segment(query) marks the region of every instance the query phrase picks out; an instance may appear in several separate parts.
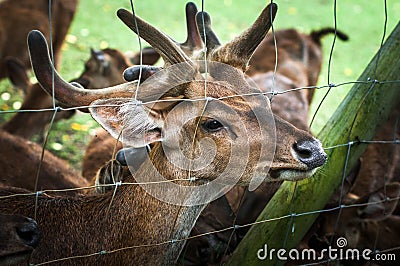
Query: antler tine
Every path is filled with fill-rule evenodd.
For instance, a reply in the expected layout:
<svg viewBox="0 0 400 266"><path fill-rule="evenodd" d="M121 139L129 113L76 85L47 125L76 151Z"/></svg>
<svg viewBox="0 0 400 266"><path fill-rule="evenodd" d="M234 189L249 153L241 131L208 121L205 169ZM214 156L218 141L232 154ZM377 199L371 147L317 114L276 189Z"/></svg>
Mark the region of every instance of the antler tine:
<svg viewBox="0 0 400 266"><path fill-rule="evenodd" d="M102 89L94 90L89 90L74 86L62 79L53 66L48 51L48 46L45 38L41 32L33 29L28 35L28 45L32 66L33 69L38 81L42 87L48 94L52 95L52 72L54 72L54 97L66 107L88 106L94 101L99 99L116 97L132 97L136 91L136 87L135 83L130 83Z"/></svg>
<svg viewBox="0 0 400 266"><path fill-rule="evenodd" d="M189 50L189 52L192 52L197 49L201 49L202 47L202 41L200 37L200 35L197 28L195 17L196 17L197 9L196 5L192 2L188 2L185 9L186 13L187 34L187 38L185 42L179 45L184 49L182 50Z"/></svg>
<svg viewBox="0 0 400 266"><path fill-rule="evenodd" d="M222 46L216 50L212 55L211 59L215 61L219 61L236 67L245 71L247 68L248 61L259 44L262 41L269 30L275 17L277 10L277 6L275 3L271 3L265 8L257 19L250 28L245 31L240 35L230 42Z"/></svg>
<svg viewBox="0 0 400 266"><path fill-rule="evenodd" d="M176 64L186 62L193 66L193 64L190 59L182 50L178 45L167 36L163 33L152 26L143 20L136 16L137 28L136 28L132 13L125 9L119 9L117 12L118 17L133 31L138 34L137 30L138 27L140 37L147 41L163 58L166 64Z"/></svg>
<svg viewBox="0 0 400 266"><path fill-rule="evenodd" d="M203 41L206 45L208 52L208 53L220 46L221 44L218 38L211 28L211 19L208 13L206 12L199 12L196 16L196 21L199 32ZM205 32L205 37L204 35Z"/></svg>

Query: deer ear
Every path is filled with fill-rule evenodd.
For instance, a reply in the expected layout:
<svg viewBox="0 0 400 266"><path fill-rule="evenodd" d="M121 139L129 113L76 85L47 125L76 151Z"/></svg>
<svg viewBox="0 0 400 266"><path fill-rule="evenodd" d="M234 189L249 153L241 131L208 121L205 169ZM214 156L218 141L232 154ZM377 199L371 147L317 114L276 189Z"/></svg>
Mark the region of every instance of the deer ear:
<svg viewBox="0 0 400 266"><path fill-rule="evenodd" d="M16 58L11 57L7 57L5 63L9 78L14 86L19 88L23 90L25 95L27 92L27 87L28 89L30 83L29 78L27 74L26 69L20 61Z"/></svg>
<svg viewBox="0 0 400 266"><path fill-rule="evenodd" d="M393 183L386 185L386 187L378 190L370 194L368 200L369 204L365 207L359 208L358 213L361 219L377 220L383 220L389 216L392 215L398 203L398 198L400 194L400 183Z"/></svg>
<svg viewBox="0 0 400 266"><path fill-rule="evenodd" d="M104 61L104 55L103 51L99 50L96 50L92 48L90 48L91 53L91 57L98 61L102 61L100 62Z"/></svg>
<svg viewBox="0 0 400 266"><path fill-rule="evenodd" d="M90 105L89 111L94 119L107 131L115 138L127 145L134 147L144 147L149 144L154 142L161 141L161 131L163 122L159 114L155 111L130 98L116 98L114 99L103 99L97 100Z"/></svg>

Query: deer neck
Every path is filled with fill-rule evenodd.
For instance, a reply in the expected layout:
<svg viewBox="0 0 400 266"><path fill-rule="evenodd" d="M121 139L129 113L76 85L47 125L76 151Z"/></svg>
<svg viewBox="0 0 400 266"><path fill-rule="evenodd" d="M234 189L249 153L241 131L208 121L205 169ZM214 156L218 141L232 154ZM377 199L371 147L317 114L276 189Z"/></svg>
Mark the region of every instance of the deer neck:
<svg viewBox="0 0 400 266"><path fill-rule="evenodd" d="M189 235L195 223L206 204L191 206L182 206L169 203L148 193L145 186L141 185L132 185L136 186L134 196L130 188L131 185L121 187L123 195L118 199L123 200L115 205L117 206L132 206L132 200L135 206L146 206L148 213L154 212L154 215L150 215L155 218L149 221L148 216L144 216L146 220L140 226L143 239L147 239L150 236L158 236L152 239L153 244L160 243L171 242L163 245L165 254L164 256L157 256L164 260L159 262L165 265L171 265L175 264L182 249L186 241L185 240ZM152 177L159 175L165 176L166 179L180 179L186 176L184 172L171 169L171 165L167 164L162 167L157 164L161 161L148 159L142 165L137 172L125 182L133 182L142 183L144 179L153 182ZM154 188L153 192L166 190L162 183L155 184L153 183L147 186ZM170 193L176 197L181 197L179 189L175 191L167 189L166 193ZM194 193L189 195L193 200L199 196ZM185 185L192 185L194 184L183 180Z"/></svg>

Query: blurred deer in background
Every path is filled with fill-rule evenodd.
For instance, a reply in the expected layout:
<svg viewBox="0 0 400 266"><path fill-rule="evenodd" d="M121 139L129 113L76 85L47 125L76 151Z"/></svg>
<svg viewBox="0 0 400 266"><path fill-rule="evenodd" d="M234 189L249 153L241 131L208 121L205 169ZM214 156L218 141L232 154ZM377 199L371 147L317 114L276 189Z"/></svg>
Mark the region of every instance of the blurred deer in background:
<svg viewBox="0 0 400 266"><path fill-rule="evenodd" d="M0 145L2 149L0 153L0 185L12 186L22 188L33 191L48 189L66 189L90 186L88 181L80 176L78 172L71 168L67 162L55 156L48 151L44 151L44 155L42 160L42 146L34 142L29 141L21 137L12 135L0 129ZM67 192L74 195L77 191Z"/></svg>
<svg viewBox="0 0 400 266"><path fill-rule="evenodd" d="M68 162L58 158L48 151L44 151L42 159L42 145L29 141L32 136L38 133L42 136L47 126L51 121L54 114L54 110L33 112L24 112L24 110L29 110L52 109L52 98L41 87L39 83L31 84L25 68L16 58L8 57L6 63L9 77L13 84L25 91L25 96L21 108L21 112L18 112L1 126L0 135L0 145L2 149L0 153L0 171L2 174L0 178L0 184L10 186L20 187L31 191L57 189L68 189L88 186L90 184L84 179L73 169L69 166ZM57 111L54 121L70 118L75 112L73 109L69 111ZM67 193L75 194L76 191Z"/></svg>
<svg viewBox="0 0 400 266"><path fill-rule="evenodd" d="M78 0L73 0L65 1L57 0L51 1L51 17L49 14L49 0L23 0L19 1L5 0L0 2L0 80L8 76L17 87L22 87L25 93L23 109L49 108L51 101L48 96L43 93L39 85L31 84L25 72L31 69L31 65L28 51L26 43L27 34L34 29L41 30L45 35L48 41L52 40L52 44L54 57L54 62L56 67L60 66L61 48L73 19L78 4ZM29 138L35 133L42 130L45 125L50 122L53 112L34 113L36 114L20 113L15 115L7 124L3 125L3 129L11 133L25 138ZM70 116L74 112L60 112L56 119ZM50 22L52 27L51 38L50 35ZM27 119L28 116L32 118Z"/></svg>
<svg viewBox="0 0 400 266"><path fill-rule="evenodd" d="M99 88L117 85L125 82L123 75L124 70L134 65L138 65L140 62L140 57L142 57L142 65L153 65L159 60L160 56L153 48L145 47L139 52L130 57L124 54L120 50L109 48L98 50L91 49L91 56L85 63L85 68L82 74L78 78L73 80L74 81L89 89L97 89Z"/></svg>
<svg viewBox="0 0 400 266"><path fill-rule="evenodd" d="M8 56L16 58L21 61L26 70L31 68L26 41L29 31L36 29L42 31L45 35L47 40L50 41L49 6L49 0L22 0L18 1L10 0L5 0L0 2L0 79L7 77L6 65L5 61ZM66 1L58 0L52 0L52 8L51 21L52 25L52 45L54 53L54 61L57 68L60 64L61 50L62 45L67 34L78 4L78 0L70 0Z"/></svg>
<svg viewBox="0 0 400 266"><path fill-rule="evenodd" d="M16 113L13 117L4 123L1 127L4 130L15 136L19 136L27 139L31 139L33 135L38 134L42 136L46 130L47 126L51 121L54 115L54 110L31 112L23 111L27 110L53 109L53 101L51 96L41 88L39 83L32 84L27 74L26 69L18 59L14 58L8 57L6 61L6 66L9 78L15 87L17 87L23 90L25 95L20 109L21 111ZM75 110L70 110L66 111L57 111L54 121L55 122L62 119L68 119L74 115ZM56 107L58 104L56 100Z"/></svg>
<svg viewBox="0 0 400 266"><path fill-rule="evenodd" d="M163 58L166 70L157 72L163 78L143 83L138 87L136 82L130 82L104 89L90 90L75 87L66 82L55 72L55 96L58 101L69 106L88 106L93 117L113 136L119 138L122 129L129 134L123 136L122 141L129 145L141 147L151 143L152 147L148 158L133 175L125 181L134 183L136 177L143 177L148 180L158 174L171 181L184 186L195 186L205 184L217 178L228 165L232 146L243 149L243 140L249 141L249 159L239 180L240 184L247 185L256 174L262 179L295 180L308 177L325 162L326 156L319 141L306 132L298 129L274 115L277 134L282 141L278 141L276 153L270 169L266 170L261 159L261 147L268 139L261 138L261 129L257 117L248 114L253 108L268 109L268 102L258 89L248 85L244 79L243 72L256 46L253 41L261 42L268 30L277 8L275 4L270 4L248 30L231 42L217 48L211 60L233 66L229 77L215 73L207 79L208 90L205 95L202 67L188 57L179 45L161 32L136 16L136 24L142 38L150 44ZM88 254L105 250L105 255L77 257L63 260L63 264L89 263L114 264L125 264L134 261L138 264L174 264L193 225L205 205L181 206L161 201L150 195L139 185L120 186L112 198L108 193L92 196L51 198L45 195L35 196L18 196L1 198L0 212L31 214L34 210L44 238L33 254L31 263ZM37 31L30 33L28 40L33 67L40 83L47 91L51 90L51 65L44 37ZM175 166L166 156L161 142L172 147L171 156L176 156L182 152L192 158L200 153L200 141L204 138L212 139L216 146L216 154L209 165L201 169L186 170ZM224 96L218 109L224 106L231 108L238 114L247 130L244 134L236 130L241 127L237 121L224 112L215 112L207 107L202 114L182 125L182 117L188 110L177 104L184 99L202 101L206 96L217 99ZM190 80L182 86L175 86L162 95L157 95L167 80L178 77ZM168 197L183 197L186 202L196 201L200 195L182 192L179 185L179 191L167 189ZM117 12L122 21L135 31L136 27L130 12L122 9ZM148 106L139 104L131 97L136 94L138 99L144 103L154 100L172 100L170 105L162 101ZM235 93L239 83L242 92L254 94L250 102ZM1 189L1 196L23 192L15 188ZM167 70L177 64L184 69L177 75ZM169 142L179 130L181 143L174 144ZM173 108L177 113L166 123L165 119ZM163 185L157 184L154 188L165 192ZM196 101L188 101L189 106L196 106ZM187 180L189 170L192 178ZM125 247L134 247L131 249L120 249ZM303 155L307 148L307 156Z"/></svg>

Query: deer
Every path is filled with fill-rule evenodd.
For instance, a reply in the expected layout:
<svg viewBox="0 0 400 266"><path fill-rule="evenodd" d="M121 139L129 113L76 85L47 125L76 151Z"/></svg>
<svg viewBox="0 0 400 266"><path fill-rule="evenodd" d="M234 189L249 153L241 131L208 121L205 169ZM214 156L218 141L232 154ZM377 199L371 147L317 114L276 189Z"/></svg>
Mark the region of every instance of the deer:
<svg viewBox="0 0 400 266"><path fill-rule="evenodd" d="M249 184L253 177L258 177L265 182L270 179L296 180L307 178L325 163L326 156L319 141L307 132L298 129L275 115L272 120L280 137L276 145L276 152L269 170L259 163L261 146L267 139L260 138L261 131L255 124L256 117L248 113L252 105L262 109L267 107L268 101L258 88L244 84L243 72L257 44L264 38L276 13L277 5L273 3L266 7L250 28L230 42L215 49L210 55L210 60L232 66L230 78L217 73L212 77L203 73L204 65L190 59L175 41L137 16L136 24L142 38L146 41L162 56L166 72L160 71L161 78L148 83L128 82L117 86L94 90L89 90L73 86L61 78L51 64L45 38L36 30L27 36L34 71L40 84L49 92L51 87L51 75L55 75L55 97L59 101L70 106L89 106L88 111L112 136L118 138L123 127L128 135L122 135L121 142L138 147L153 144L148 158L133 175L125 181L132 182L139 177L149 178L160 175L172 182L191 187L201 185L217 178L229 161L226 151L233 145L243 149L243 137L250 142L249 159L238 182L244 185ZM31 263L66 258L62 264L91 263L112 264L125 264L134 261L138 264L175 264L187 236L205 204L184 206L167 203L152 196L139 185L122 186L112 195L106 194L75 197L18 196L23 190L9 187L1 190L1 195L16 195L1 198L0 211L7 213L19 213L27 215L36 210L36 219L42 231L43 239L32 255ZM225 112L211 112L206 107L203 115L184 124L178 137L181 143L168 143L175 135L182 122L182 112L186 113L186 106L173 116L170 101L186 99L191 106L195 100L206 97L223 98L221 107L226 106L235 110L249 129L244 136L233 131L238 119L230 119ZM206 167L189 171L191 178L187 179L189 170L176 166L166 158L164 145L170 145L171 156L180 156L179 146L189 156L199 154L199 141L203 136L212 139L217 147L216 156ZM205 194L180 193L181 187L166 196L186 202L195 202ZM190 81L180 86L176 85L160 96L160 89L167 81L177 77L190 77ZM116 15L135 32L136 27L129 10L119 9ZM245 101L231 89L239 85L246 92L255 94L251 101ZM160 98L165 100L149 106L138 105L137 99L144 103ZM178 64L184 69L177 75L168 71ZM91 254L101 251L102 256L67 257ZM171 120L165 123L166 114L172 115ZM203 87L207 77L207 95ZM232 85L228 85L232 78L236 81ZM164 190L160 185L152 188ZM132 109L131 103L140 108ZM127 125L121 115L127 119ZM192 135L198 128L197 135ZM145 108L150 108L147 114Z"/></svg>
<svg viewBox="0 0 400 266"><path fill-rule="evenodd" d="M335 34L341 40L346 42L349 38L345 33L337 29L329 27L325 27L318 30L313 30L308 34L302 33L294 29L287 29L275 31L273 36L270 32L256 50L249 64L249 68L246 73L253 78L259 74L263 75L269 71L274 71L275 67L275 40L277 43L277 52L278 56L276 62L277 67L276 72L290 79L297 87L312 87L304 91L309 105L311 103L313 96L318 79L322 64L322 38L329 34Z"/></svg>
<svg viewBox="0 0 400 266"><path fill-rule="evenodd" d="M30 191L47 190L70 189L90 186L90 183L85 179L64 160L57 157L47 150L43 151L43 147L37 143L28 140L35 134L44 131L46 126L52 119L55 111L37 112L22 112L17 113L9 120L2 125L0 131L0 145L3 149L0 153L0 170L2 174L0 178L0 184L3 185L19 187ZM41 88L39 83L32 84L29 79L26 69L18 59L8 57L6 64L11 81L14 85L23 89L26 93L21 109L24 110L52 109L52 98ZM53 121L70 118L75 112L73 109L68 111L58 111ZM78 191L61 192L75 195Z"/></svg>
<svg viewBox="0 0 400 266"><path fill-rule="evenodd" d="M278 51L278 67L277 72L280 77L276 79L276 87L281 91L286 91L297 87L316 86L317 78L321 70L322 58L321 38L336 31L332 28L326 27L319 30L315 30L308 34L301 33L293 29L275 31L275 36L279 44ZM305 130L309 130L308 123L308 111L314 91L314 87L309 89L290 92L275 96L272 111L279 116L299 128ZM89 180L96 176L96 172L113 157L114 151L122 148L121 143L116 144L108 133L100 129L88 146L83 160L82 175ZM268 34L256 49L249 63L249 68L245 73L253 77L260 87L272 88L273 71L275 67L275 52L273 36ZM130 81L138 78L138 67L129 68L119 67L119 71L109 71L110 74L106 80L104 75L97 80L102 71L100 65L108 66L112 70L118 65L115 60L108 59L101 52L97 52L98 56L96 61L94 54L85 64L90 71L86 71L80 76L84 79L77 78L76 82L83 84L89 83L89 79L94 84L101 81L106 84L113 85L122 83L124 73ZM148 67L158 60L156 51L149 46L143 54L143 61L144 67L142 80L155 73L158 68ZM193 20L197 12L197 8L193 3L189 3L186 12L188 32L193 31L194 24ZM214 40L207 40L211 42L220 43L214 32L210 33L211 22L209 16L205 13L205 22L208 26L208 34L214 36ZM348 36L340 30L336 30L339 38L344 41L348 40ZM134 62L139 63L139 53L136 53ZM187 55L193 55L192 51L186 49ZM187 40L193 38L188 34ZM197 23L202 25L202 20ZM198 32L203 32L202 27ZM268 84L261 84L268 81ZM285 65L284 69L281 65Z"/></svg>
<svg viewBox="0 0 400 266"><path fill-rule="evenodd" d="M35 29L41 30L45 35L48 41L50 40L49 13L49 0L28 0L20 1L6 0L0 2L0 80L7 77L5 62L6 57L10 56L16 58L22 62L23 66L27 69L31 68L28 51L26 47L26 37L29 31ZM66 1L56 0L52 2L52 45L54 52L54 61L56 66L60 65L61 49L62 45L74 16L78 4L78 0L72 0Z"/></svg>
<svg viewBox="0 0 400 266"><path fill-rule="evenodd" d="M97 89L106 86L111 86L123 83L125 82L123 75L124 70L134 65L154 65L159 60L160 56L152 47L144 47L141 52L136 53L131 56L129 56L116 49L110 48L100 50L90 49L90 58L85 63L85 68L82 74L77 78L73 80L86 88L93 89ZM139 61L142 56L142 62Z"/></svg>
<svg viewBox="0 0 400 266"><path fill-rule="evenodd" d="M23 110L53 109L53 100L47 93L42 90L39 83L31 83L31 82L27 74L27 70L19 60L15 58L8 57L6 60L6 66L9 78L14 86L23 90L25 95L22 105L20 109L22 111L16 113L7 121L1 126L1 129L14 135L27 139L31 139L36 134L43 135L45 129L52 119L54 115L54 111L27 112ZM54 123L62 119L68 119L74 115L75 110L66 110L68 111L61 110L56 112L54 119ZM58 102L54 103L58 106Z"/></svg>
<svg viewBox="0 0 400 266"><path fill-rule="evenodd" d="M40 241L40 230L35 220L19 215L9 215L0 213L0 265L17 265L28 264L31 254Z"/></svg>
<svg viewBox="0 0 400 266"><path fill-rule="evenodd" d="M22 137L13 135L3 130L0 130L0 145L2 148L2 152L0 152L0 172L2 173L0 179L0 185L17 187L26 189L32 191L62 189L69 189L90 186L90 183L85 179L65 161L57 157L45 149L42 159L42 147L39 143L32 142ZM78 191L72 191L68 194L76 194Z"/></svg>
<svg viewBox="0 0 400 266"><path fill-rule="evenodd" d="M47 150L43 151L43 147L37 143L28 140L35 134L44 131L47 125L52 119L55 111L35 112L23 112L18 112L1 126L0 133L0 145L3 149L0 153L0 170L2 174L0 178L0 184L10 186L18 187L26 189L30 191L49 190L70 189L90 186L90 183L85 179L64 160L57 157ZM25 68L19 60L15 58L8 57L6 61L9 76L13 84L26 92L21 109L27 110L52 109L52 98L41 88L39 83L31 84ZM74 110L63 111L57 111L54 121L70 118L75 112ZM60 193L75 194L80 190L75 191L60 192Z"/></svg>
<svg viewBox="0 0 400 266"><path fill-rule="evenodd" d="M334 33L335 29L327 27L319 30L312 31L309 35L300 33L293 29L276 31L275 36L278 43L283 45L278 47L278 66L282 64L286 67L277 67L277 73L272 73L275 62L275 49L272 35L267 35L256 49L250 60L246 74L254 75L259 86L267 91L272 87L272 80L275 76L276 88L280 91L286 91L298 87L315 86L321 69L322 57L321 38L328 34ZM239 186L235 187L223 197L216 200L207 206L200 216L192 232L193 237L208 232L231 227L236 216L240 224L248 224L255 221L257 217L274 193L280 186L279 182L263 185L252 193L245 193L246 188ZM193 263L217 262L221 260L220 254L226 253L225 247L229 246L227 254L231 253L247 230L240 230L239 235L233 234L229 231L194 238L188 241L183 254L184 264ZM308 110L311 99L310 92L313 88L306 90L299 90L275 96L271 108L274 113L299 128L308 131ZM126 176L128 161L138 164L144 161L143 154L147 153L146 149L129 149L123 149L116 153L116 160L107 163L97 171L97 174L92 182L96 185L96 193L104 193L115 188L113 186L103 186L123 180ZM207 13L197 15L197 26L201 34L205 29L201 27L204 18L208 44L219 44L220 42L211 28L211 20ZM186 15L188 21L198 13L195 5L191 3L192 7ZM124 73L129 79L129 72L133 72L131 80L137 78L137 67L133 70L127 69ZM347 35L341 31L336 30L340 39L347 40ZM104 152L103 145L93 146ZM129 169L135 171L139 167L130 165ZM96 171L93 167L89 176L93 176ZM120 149L114 142L110 146ZM154 71L145 69L143 73ZM239 204L242 198L243 204ZM113 151L112 147L107 150ZM106 157L111 158L112 154ZM291 77L297 77L295 80ZM91 162L95 160L87 160Z"/></svg>

